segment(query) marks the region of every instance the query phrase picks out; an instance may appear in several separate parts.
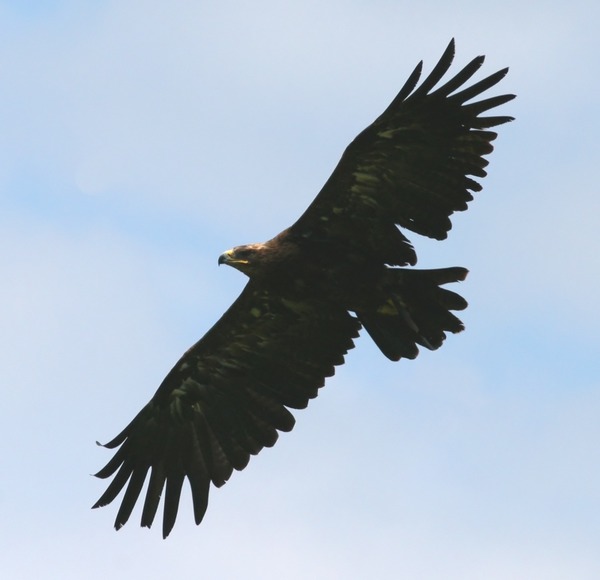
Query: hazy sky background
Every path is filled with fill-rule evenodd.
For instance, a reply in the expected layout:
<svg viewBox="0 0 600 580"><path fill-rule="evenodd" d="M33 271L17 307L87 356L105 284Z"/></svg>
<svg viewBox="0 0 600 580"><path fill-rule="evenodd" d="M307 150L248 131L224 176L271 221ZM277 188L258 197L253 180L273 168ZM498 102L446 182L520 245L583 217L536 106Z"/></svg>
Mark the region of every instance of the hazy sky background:
<svg viewBox="0 0 600 580"><path fill-rule="evenodd" d="M600 73L597 2L407 2L388 0L216 1L37 1L0 3L0 294L1 380L0 575L4 578L118 579L194 577L212 579L596 579L600 577L600 392L598 284L600 280L597 187ZM179 356L209 328L242 289L246 279L233 269L217 268L217 255L233 245L267 239L294 221L326 180L346 145L386 107L421 58L429 72L452 36L458 41L455 71L479 53L487 54L485 74L508 65L512 70L496 92L518 92L518 99L501 109L518 120L501 128L484 189L467 212L456 217L449 241L437 244L410 233L423 267L466 265L472 273L459 290L471 303L463 318L468 330L412 362L389 363L365 336L308 410L295 413L298 426L212 495L202 526L194 526L186 484L178 524L165 542L158 525L150 531L139 528L139 509L121 532L112 530L117 505L90 511L106 483L91 477L112 455L94 443L111 439L142 407Z"/></svg>

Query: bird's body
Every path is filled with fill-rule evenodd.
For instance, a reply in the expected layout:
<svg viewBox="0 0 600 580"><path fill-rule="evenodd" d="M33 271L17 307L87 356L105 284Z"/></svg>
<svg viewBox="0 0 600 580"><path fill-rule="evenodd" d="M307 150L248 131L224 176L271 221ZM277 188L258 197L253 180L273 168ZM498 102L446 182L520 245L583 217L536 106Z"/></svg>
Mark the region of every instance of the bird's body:
<svg viewBox="0 0 600 580"><path fill-rule="evenodd" d="M128 519L150 471L150 475L141 524L150 527L165 489L163 535L168 535L175 521L183 482L187 477L192 491L195 519L200 524L207 506L210 483L223 486L234 469L243 470L252 455L276 442L279 431L291 431L295 420L287 408L305 408L351 347L363 327L389 359L414 358L420 345L433 350L441 345L447 332L459 332L464 327L451 311L467 307L464 298L440 286L465 279L467 271L459 267L425 270L401 267L416 264L416 252L397 226L437 239L444 239L451 226L449 215L464 208L481 186L469 176L483 177L494 134L489 128L512 120L507 116L481 117L482 113L514 98L512 94L466 103L503 79L504 69L462 90L462 86L484 62L479 56L439 89L432 90L453 62L453 41L432 73L415 89L422 66L418 66L387 110L349 145L332 175L304 214L290 227L267 242L234 247L218 259L246 274L250 280L237 300L197 344L189 349L166 377L152 399L117 437L105 445L110 448L121 447L97 475L103 478L117 474L94 508L110 503L125 486L126 490L114 525L119 529Z"/></svg>

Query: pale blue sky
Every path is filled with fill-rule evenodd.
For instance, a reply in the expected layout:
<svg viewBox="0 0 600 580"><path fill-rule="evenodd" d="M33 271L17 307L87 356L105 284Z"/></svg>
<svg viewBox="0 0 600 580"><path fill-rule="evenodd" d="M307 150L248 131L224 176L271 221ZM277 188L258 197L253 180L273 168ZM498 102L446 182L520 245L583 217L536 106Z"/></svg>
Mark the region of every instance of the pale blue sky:
<svg viewBox="0 0 600 580"><path fill-rule="evenodd" d="M328 0L249 3L224 0L56 2L0 2L0 258L5 281L0 285L2 472L0 480L0 576L8 578L152 578L188 575L225 579L589 579L600 578L600 396L597 289L600 281L597 184L600 66L596 2L425 2ZM316 195L349 141L386 107L420 59L430 71L452 36L457 42L456 69L480 53L488 55L484 72L512 67L500 90L519 94L503 111L518 120L502 128L483 189L467 213L457 216L449 240L439 244L411 235L423 267L466 265L472 273L459 290L471 303L463 317L468 330L414 361L388 362L365 336L308 410L295 413L298 426L212 495L203 525L194 526L186 488L178 522L170 538L138 527L139 510L118 534L112 528L117 506L89 510L106 484L91 477L111 455L93 443L114 437L150 397L175 360L214 323L246 283L233 269L216 268L218 254L233 245L267 239L290 224Z"/></svg>

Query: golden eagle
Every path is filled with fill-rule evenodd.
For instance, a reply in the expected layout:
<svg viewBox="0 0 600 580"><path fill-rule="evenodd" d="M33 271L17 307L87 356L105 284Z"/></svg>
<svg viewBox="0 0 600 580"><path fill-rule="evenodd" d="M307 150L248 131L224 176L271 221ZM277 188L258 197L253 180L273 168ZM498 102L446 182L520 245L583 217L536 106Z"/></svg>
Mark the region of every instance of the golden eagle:
<svg viewBox="0 0 600 580"><path fill-rule="evenodd" d="M175 523L183 481L189 479L196 523L200 524L207 508L210 483L220 488L235 470L243 470L252 455L275 444L279 431L290 431L296 422L288 409L304 409L354 344L362 326L388 359L416 358L419 345L435 350L442 344L446 332L458 333L464 326L450 311L465 309L465 299L439 286L464 279L468 270L458 267L430 270L399 268L417 263L415 251L398 226L431 238L444 239L451 228L450 214L464 209L481 186L472 177L485 177L486 156L497 134L489 129L512 120L510 116L480 116L515 97L509 94L472 101L506 76L506 68L466 88L462 87L483 64L484 56L477 57L439 88L434 88L448 70L455 56L453 40L429 76L417 87L423 64L419 63L389 107L348 146L330 178L302 216L293 225L267 242L235 247L220 256L218 262L232 266L250 277L240 296L204 337L187 351L164 380L153 397L124 430L104 447L119 448L97 477L115 477L94 507L105 506L126 488L114 525L118 529L128 521L149 472L149 480L140 525L151 527L164 489L163 537L167 537Z"/></svg>

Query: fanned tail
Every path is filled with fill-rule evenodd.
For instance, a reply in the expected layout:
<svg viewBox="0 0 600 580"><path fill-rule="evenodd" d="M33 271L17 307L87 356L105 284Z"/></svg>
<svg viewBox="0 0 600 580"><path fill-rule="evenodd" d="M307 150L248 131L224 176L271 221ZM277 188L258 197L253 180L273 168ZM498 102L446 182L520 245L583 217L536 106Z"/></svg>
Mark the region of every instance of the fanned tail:
<svg viewBox="0 0 600 580"><path fill-rule="evenodd" d="M385 356L394 361L404 358L413 359L419 354L418 345L434 350L440 347L446 336L446 332L458 333L464 329L462 322L449 311L466 309L467 303L460 295L440 287L445 284L464 280L468 272L465 268L453 267L449 268L425 270L391 268L387 271L383 286L387 297L375 310L357 313L361 323Z"/></svg>

